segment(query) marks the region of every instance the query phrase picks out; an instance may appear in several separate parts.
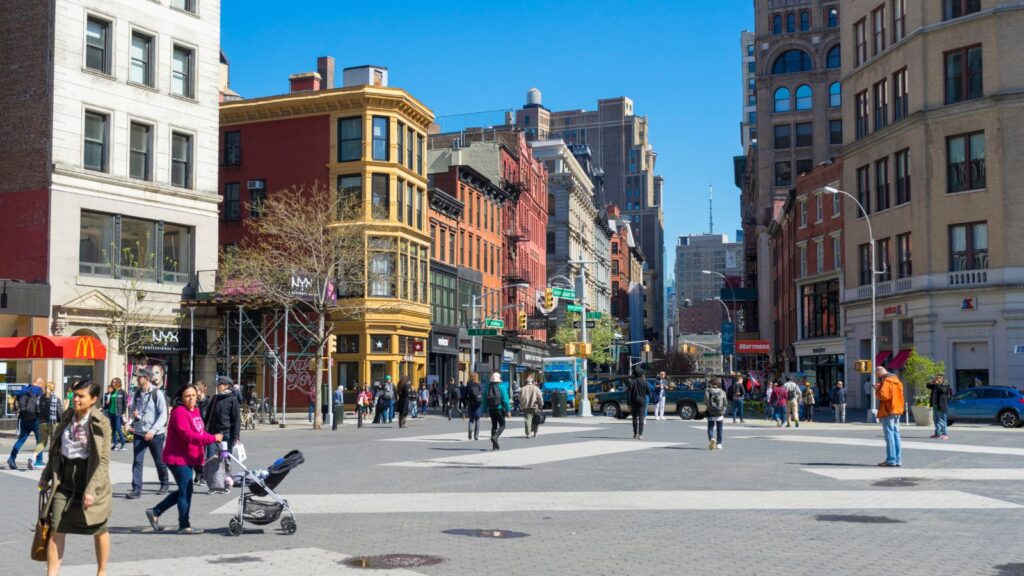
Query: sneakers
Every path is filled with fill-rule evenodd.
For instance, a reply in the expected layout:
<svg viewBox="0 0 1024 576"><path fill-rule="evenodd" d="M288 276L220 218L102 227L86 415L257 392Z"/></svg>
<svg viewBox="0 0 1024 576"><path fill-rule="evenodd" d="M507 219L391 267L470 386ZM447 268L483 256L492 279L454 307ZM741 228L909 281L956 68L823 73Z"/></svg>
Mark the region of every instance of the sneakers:
<svg viewBox="0 0 1024 576"><path fill-rule="evenodd" d="M139 491L131 491L127 493L126 493L124 497L129 500L133 499L137 499L141 497L141 492Z"/></svg>
<svg viewBox="0 0 1024 576"><path fill-rule="evenodd" d="M637 439L642 441L643 440L643 436L638 434Z"/></svg>
<svg viewBox="0 0 1024 576"><path fill-rule="evenodd" d="M18 470L17 464L16 463L13 459L9 459L7 462L8 467L12 470Z"/></svg>
<svg viewBox="0 0 1024 576"><path fill-rule="evenodd" d="M947 440L949 439L948 435L942 435L938 437L942 440Z"/></svg>
<svg viewBox="0 0 1024 576"><path fill-rule="evenodd" d="M940 438L940 435L936 434L934 434L929 437L929 438L934 439Z"/></svg>
<svg viewBox="0 0 1024 576"><path fill-rule="evenodd" d="M156 514L155 509L146 509L145 512L146 517L154 531L161 531L162 529L159 525L158 518L160 517Z"/></svg>
<svg viewBox="0 0 1024 576"><path fill-rule="evenodd" d="M191 527L185 527L177 529L177 534L182 535L198 535L203 534L203 529L195 529Z"/></svg>
<svg viewBox="0 0 1024 576"><path fill-rule="evenodd" d="M721 444L717 444L716 449L717 450L721 450L723 449L723 445Z"/></svg>
<svg viewBox="0 0 1024 576"><path fill-rule="evenodd" d="M32 458L27 459L27 469L31 471L35 469L35 465Z"/></svg>
<svg viewBox="0 0 1024 576"><path fill-rule="evenodd" d="M799 428L800 424L799 420L798 422L797 420L795 423L796 428Z"/></svg>
<svg viewBox="0 0 1024 576"><path fill-rule="evenodd" d="M714 450L716 449L716 445L717 443L715 439L711 439L709 442L709 450Z"/></svg>
<svg viewBox="0 0 1024 576"><path fill-rule="evenodd" d="M224 488L222 489L212 489L208 490L208 494L213 495L223 495L230 494L231 490L228 488Z"/></svg>
<svg viewBox="0 0 1024 576"><path fill-rule="evenodd" d="M791 425L790 423L786 423L785 427L790 429Z"/></svg>
<svg viewBox="0 0 1024 576"><path fill-rule="evenodd" d="M169 491L169 485L167 484L161 484L157 492L157 495L166 495Z"/></svg>

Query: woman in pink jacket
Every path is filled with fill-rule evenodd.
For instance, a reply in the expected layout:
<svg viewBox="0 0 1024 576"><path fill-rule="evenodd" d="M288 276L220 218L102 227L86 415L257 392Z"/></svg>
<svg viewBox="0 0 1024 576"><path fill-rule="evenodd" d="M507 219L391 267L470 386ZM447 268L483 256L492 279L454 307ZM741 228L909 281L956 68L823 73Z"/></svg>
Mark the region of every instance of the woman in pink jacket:
<svg viewBox="0 0 1024 576"><path fill-rule="evenodd" d="M163 462L167 464L177 484L177 490L170 493L154 508L146 510L146 515L153 529L157 531L161 530L158 519L167 510L176 505L178 509L179 534L199 534L202 530L193 530L190 524L189 513L193 491L193 467L201 467L203 463L205 446L222 440L222 434L211 435L207 432L200 412L196 406L198 396L196 388L190 384L179 390L177 397L177 406L171 411L163 454Z"/></svg>

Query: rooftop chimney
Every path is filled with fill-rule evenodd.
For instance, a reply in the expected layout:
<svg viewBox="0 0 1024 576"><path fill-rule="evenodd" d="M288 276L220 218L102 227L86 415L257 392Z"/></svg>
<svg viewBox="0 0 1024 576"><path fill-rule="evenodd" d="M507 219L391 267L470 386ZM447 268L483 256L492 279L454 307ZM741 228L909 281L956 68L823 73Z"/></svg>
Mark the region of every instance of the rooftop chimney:
<svg viewBox="0 0 1024 576"><path fill-rule="evenodd" d="M321 89L327 90L334 88L334 79L335 59L331 56L322 56L317 59L317 71L321 78Z"/></svg>
<svg viewBox="0 0 1024 576"><path fill-rule="evenodd" d="M290 83L290 92L293 93L311 91L318 91L320 88L321 75L316 72L307 72L290 75L289 79Z"/></svg>
<svg viewBox="0 0 1024 576"><path fill-rule="evenodd" d="M365 65L363 66L351 67L343 69L343 87L351 87L363 85L368 85L376 87L388 87L388 68L381 66Z"/></svg>

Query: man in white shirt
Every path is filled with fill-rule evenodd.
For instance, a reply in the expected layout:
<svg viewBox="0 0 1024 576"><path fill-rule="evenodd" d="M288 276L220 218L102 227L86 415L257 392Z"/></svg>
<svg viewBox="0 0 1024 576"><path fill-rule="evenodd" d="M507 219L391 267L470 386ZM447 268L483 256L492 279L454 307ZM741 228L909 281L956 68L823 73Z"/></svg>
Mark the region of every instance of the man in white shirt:
<svg viewBox="0 0 1024 576"><path fill-rule="evenodd" d="M791 427L791 422L795 422L795 426L799 428L799 405L801 394L800 387L789 377L783 386L786 391L787 396L786 413L786 427Z"/></svg>

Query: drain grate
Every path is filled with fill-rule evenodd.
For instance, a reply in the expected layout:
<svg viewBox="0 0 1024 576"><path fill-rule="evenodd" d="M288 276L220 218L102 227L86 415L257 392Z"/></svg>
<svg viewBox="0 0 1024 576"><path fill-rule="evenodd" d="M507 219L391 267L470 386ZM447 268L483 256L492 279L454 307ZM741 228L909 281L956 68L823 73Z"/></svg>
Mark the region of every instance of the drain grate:
<svg viewBox="0 0 1024 576"><path fill-rule="evenodd" d="M1024 563L1009 563L1007 564L1000 565L993 567L997 571L996 576L1024 576Z"/></svg>
<svg viewBox="0 0 1024 576"><path fill-rule="evenodd" d="M220 558L208 559L207 562L211 564L236 564L262 562L262 559L258 557L242 555L240 556L233 556Z"/></svg>
<svg viewBox="0 0 1024 576"><path fill-rule="evenodd" d="M905 521L883 516L857 515L819 515L815 517L817 521L828 522L844 522L857 523L880 524L891 524L906 523Z"/></svg>
<svg viewBox="0 0 1024 576"><path fill-rule="evenodd" d="M427 555L405 554L385 554L387 555L367 556L354 557L338 562L348 567L366 569L398 569L411 568L436 565L443 562L443 558Z"/></svg>
<svg viewBox="0 0 1024 576"><path fill-rule="evenodd" d="M443 531L444 534L484 538L522 538L530 535L526 533L506 530L464 529L453 529Z"/></svg>
<svg viewBox="0 0 1024 576"><path fill-rule="evenodd" d="M910 478L899 477L895 478L891 478L875 482L871 485L882 487L912 487L917 486L922 479L918 478Z"/></svg>

